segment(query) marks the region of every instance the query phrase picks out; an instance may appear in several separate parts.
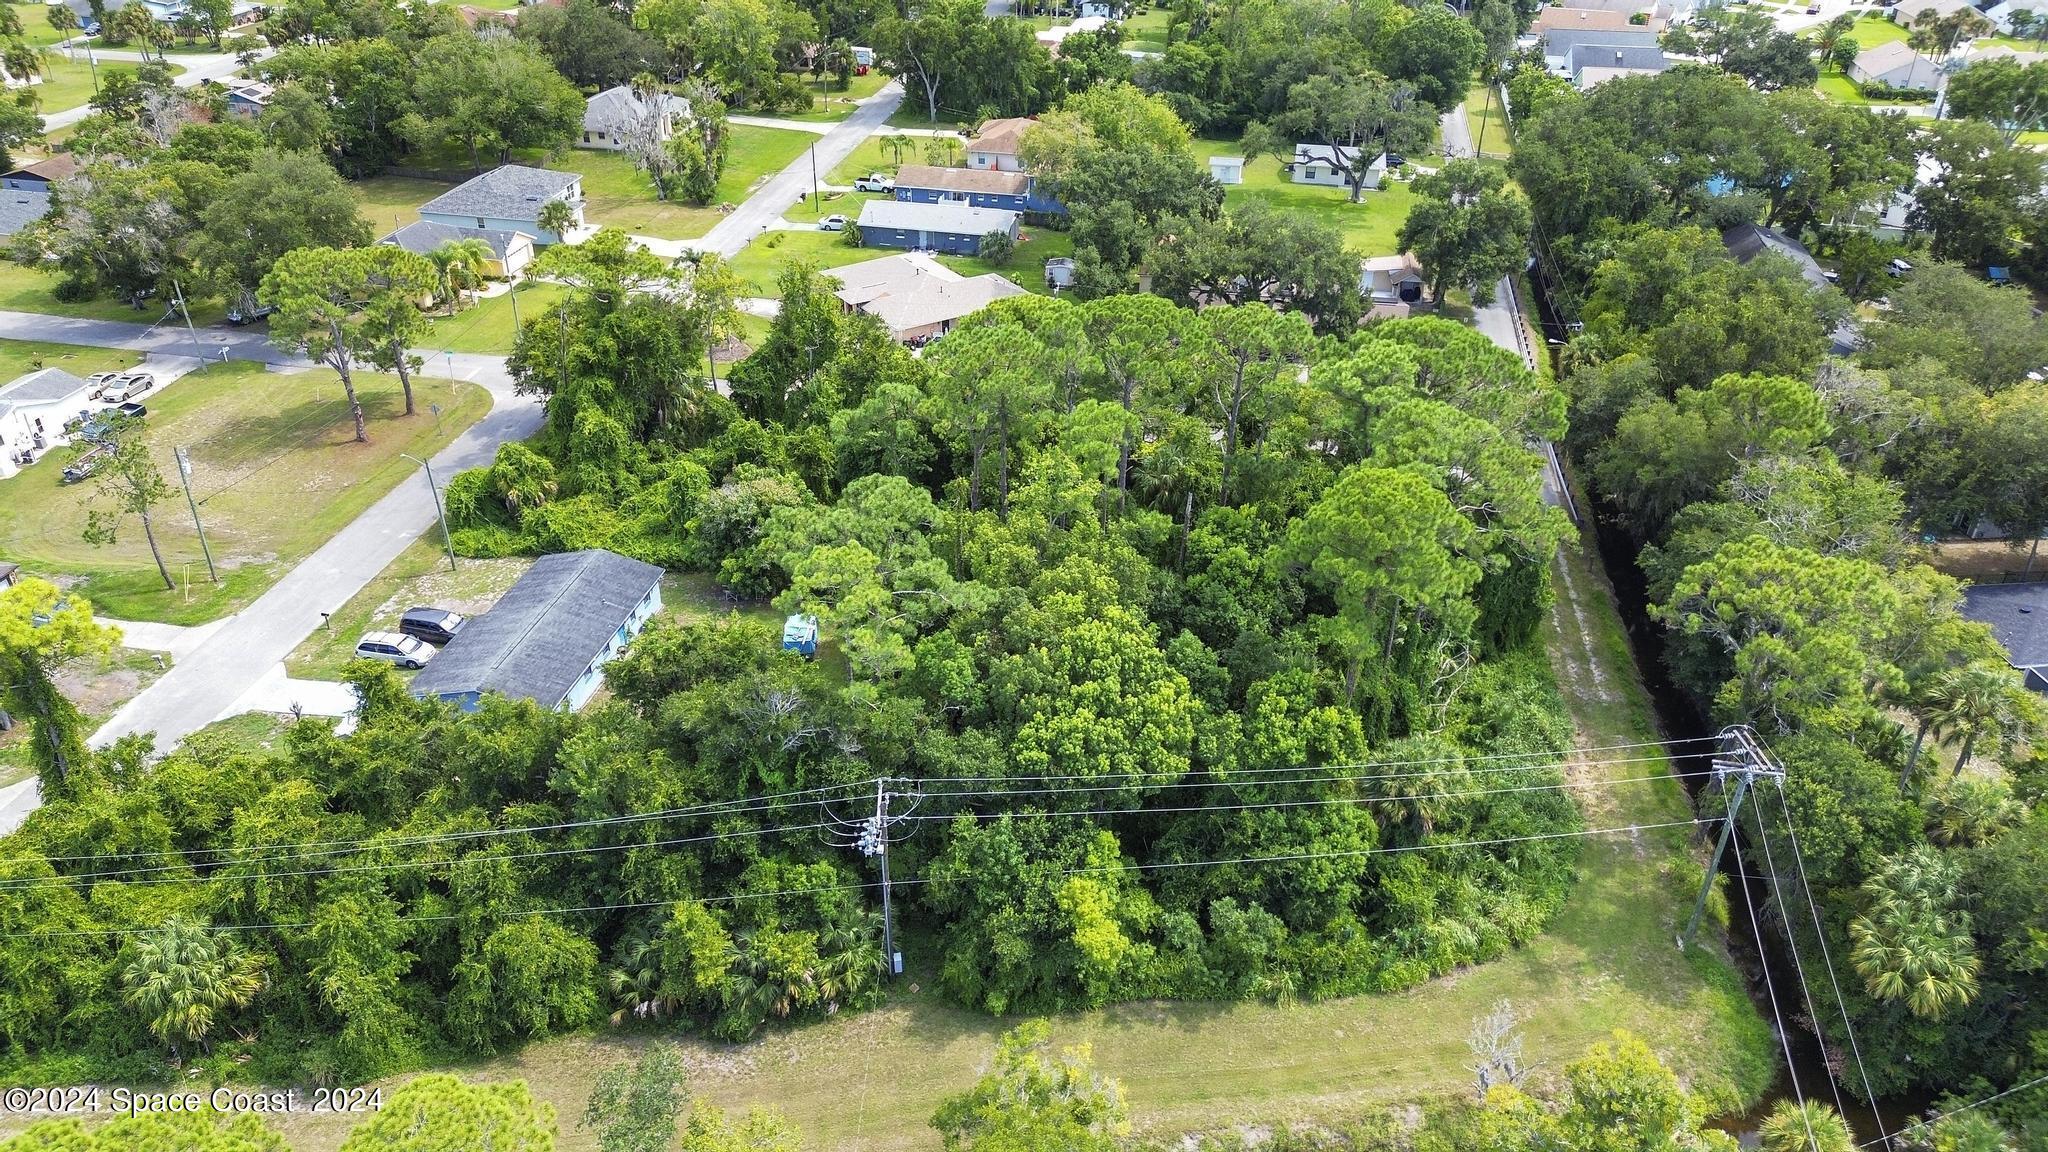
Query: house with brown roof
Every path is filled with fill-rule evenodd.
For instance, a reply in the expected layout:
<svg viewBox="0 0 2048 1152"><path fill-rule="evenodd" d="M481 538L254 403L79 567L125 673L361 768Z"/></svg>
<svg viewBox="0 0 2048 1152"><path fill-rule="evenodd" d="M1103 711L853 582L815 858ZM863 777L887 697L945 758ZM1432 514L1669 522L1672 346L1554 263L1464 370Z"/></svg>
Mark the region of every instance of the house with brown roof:
<svg viewBox="0 0 2048 1152"><path fill-rule="evenodd" d="M933 204L963 204L974 207L1044 214L1063 214L1066 210L1059 202L1036 192L1034 179L1029 173L991 168L982 169L907 165L899 169L894 180L894 196L898 201Z"/></svg>
<svg viewBox="0 0 2048 1152"><path fill-rule="evenodd" d="M70 153L58 153L49 157L20 165L0 176L0 188L11 190L28 190L48 193L52 184L77 171L77 163Z"/></svg>
<svg viewBox="0 0 2048 1152"><path fill-rule="evenodd" d="M1027 117L992 119L983 124L979 133L967 142L969 167L976 169L991 169L1007 172L1023 171L1020 155L1021 141L1025 131L1035 124L1035 119Z"/></svg>

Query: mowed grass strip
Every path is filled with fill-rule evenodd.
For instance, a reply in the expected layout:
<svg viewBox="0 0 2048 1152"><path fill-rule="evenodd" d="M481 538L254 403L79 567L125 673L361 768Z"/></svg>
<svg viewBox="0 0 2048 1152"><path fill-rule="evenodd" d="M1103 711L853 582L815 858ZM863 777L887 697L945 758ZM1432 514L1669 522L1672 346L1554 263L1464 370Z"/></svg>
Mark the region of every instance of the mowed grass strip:
<svg viewBox="0 0 2048 1152"><path fill-rule="evenodd" d="M1580 859L1580 882L1547 932L1525 949L1398 994L1305 1005L1141 1003L1053 1018L1056 1044L1090 1043L1102 1071L1124 1081L1136 1129L1152 1134L1338 1119L1363 1109L1471 1092L1465 1037L1471 1023L1506 998L1524 1021L1525 1053L1541 1083L1616 1028L1643 1036L1694 1088L1725 1102L1755 1099L1768 1087L1775 1064L1774 1040L1725 954L1712 944L1680 953L1673 944L1704 866L1702 848L1682 829L1586 838ZM779 1108L803 1129L805 1148L838 1152L924 1152L940 1146L927 1121L942 1098L969 1087L984 1068L996 1036L1013 1024L951 1006L933 991L931 943L913 934L904 944L911 969L880 1010L774 1032L753 1044L723 1045L675 1035L692 1069L692 1092L727 1109ZM1603 579L1581 549L1562 554L1552 574L1557 601L1542 634L1581 747L1657 739L1657 726ZM579 1116L595 1078L608 1064L633 1059L646 1037L606 1032L549 1042L460 1070L474 1079L521 1077L563 1117ZM1687 820L1691 811L1678 780L1577 788L1590 828ZM333 1152L346 1132L348 1117L299 1114L283 1122L299 1152ZM1611 765L1586 755L1570 768L1579 782L1656 775L1657 764ZM564 1121L559 1149L577 1152L596 1148L593 1134Z"/></svg>
<svg viewBox="0 0 2048 1152"><path fill-rule="evenodd" d="M474 385L425 375L415 378L416 416L405 418L397 378L358 372L355 383L369 419L370 444L356 444L341 387L331 370L269 373L260 365L237 361L185 377L143 398L149 410L144 436L172 494L155 510L155 532L178 588L164 591L139 524L129 517L116 544L95 549L81 538L87 510L97 499L94 482L59 484L68 451L54 452L0 484L0 552L32 574L72 580L102 613L120 618L187 624L204 622L246 605L288 569L389 490L418 471L398 453L426 456L443 446L490 409L489 393ZM208 585L199 543L181 493L171 449L188 447L193 468L192 482L223 584Z"/></svg>
<svg viewBox="0 0 2048 1152"><path fill-rule="evenodd" d="M144 300L142 309L107 294L86 301L64 302L56 299L54 291L61 278L57 273L0 259L0 309L97 320L108 320L141 325L172 323L182 326L183 318L170 313L171 305L160 297ZM222 322L225 317L225 303L217 299L187 298L191 319L195 325L203 327Z"/></svg>

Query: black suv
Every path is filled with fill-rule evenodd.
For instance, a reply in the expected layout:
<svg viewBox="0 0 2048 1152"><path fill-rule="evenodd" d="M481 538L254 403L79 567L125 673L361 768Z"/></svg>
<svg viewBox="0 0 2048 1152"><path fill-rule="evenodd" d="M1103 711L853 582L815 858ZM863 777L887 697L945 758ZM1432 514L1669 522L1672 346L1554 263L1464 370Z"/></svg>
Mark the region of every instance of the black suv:
<svg viewBox="0 0 2048 1152"><path fill-rule="evenodd" d="M402 615L399 627L400 633L437 646L444 645L450 641L466 622L461 614L442 609L427 607L415 607L408 610Z"/></svg>

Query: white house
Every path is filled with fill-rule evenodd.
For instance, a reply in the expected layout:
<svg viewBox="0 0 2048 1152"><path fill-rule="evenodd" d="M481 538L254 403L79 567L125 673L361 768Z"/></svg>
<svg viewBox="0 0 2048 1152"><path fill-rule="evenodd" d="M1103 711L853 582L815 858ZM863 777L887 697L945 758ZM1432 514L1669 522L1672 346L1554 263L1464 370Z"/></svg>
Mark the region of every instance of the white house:
<svg viewBox="0 0 2048 1152"><path fill-rule="evenodd" d="M1293 161L1289 166L1292 183L1338 187L1350 187L1349 174L1355 171L1362 151L1355 147L1297 143L1294 148ZM1381 152L1368 163L1359 184L1366 189L1377 189L1384 177L1387 165L1385 153Z"/></svg>
<svg viewBox="0 0 2048 1152"><path fill-rule="evenodd" d="M382 237L377 243L393 245L420 255L429 255L451 240L480 239L491 249L492 257L481 270L483 275L497 279L509 279L518 276L534 259L533 239L529 235L513 231L459 227L422 219L408 224Z"/></svg>
<svg viewBox="0 0 2048 1152"><path fill-rule="evenodd" d="M51 448L67 442L62 426L88 406L89 382L59 368L43 368L20 377L0 389L0 477L11 476Z"/></svg>
<svg viewBox="0 0 2048 1152"><path fill-rule="evenodd" d="M1020 157L1021 139L1025 132L1036 123L1029 117L1011 117L991 120L982 125L980 132L967 142L968 165L972 168L1015 172L1024 170Z"/></svg>
<svg viewBox="0 0 2048 1152"><path fill-rule="evenodd" d="M475 177L420 207L421 219L454 227L523 233L542 245L560 242L561 236L538 225L542 206L553 200L568 204L572 213L571 231L580 231L585 227L580 174L507 164Z"/></svg>
<svg viewBox="0 0 2048 1152"><path fill-rule="evenodd" d="M1878 83L1892 88L1936 91L1943 83L1944 77L1939 63L1915 51L1904 42L1891 41L1864 49L1857 55L1850 72L1851 78L1859 84Z"/></svg>
<svg viewBox="0 0 2048 1152"><path fill-rule="evenodd" d="M578 146L595 149L618 150L627 147L633 131L652 115L656 118L654 128L657 139L666 140L673 130L676 121L688 115L689 105L686 100L665 92L656 93L652 100L646 99L630 85L620 85L588 97Z"/></svg>
<svg viewBox="0 0 2048 1152"><path fill-rule="evenodd" d="M1362 260L1361 292L1375 308L1404 308L1421 302L1427 285L1419 262L1411 253L1401 253L1396 255L1369 257Z"/></svg>
<svg viewBox="0 0 2048 1152"><path fill-rule="evenodd" d="M2048 16L2048 0L2003 0L1984 11L1984 15L2004 34L2013 34L2012 18L2015 13L2025 11L2034 14L2037 21Z"/></svg>
<svg viewBox="0 0 2048 1152"><path fill-rule="evenodd" d="M1243 183L1243 173L1245 158L1240 156L1214 156L1209 158L1208 164L1211 177L1220 185L1238 185Z"/></svg>
<svg viewBox="0 0 2048 1152"><path fill-rule="evenodd" d="M1932 12L1932 19L1937 20L1963 12L1975 12L1977 8L1966 0L1902 0L1887 10L1889 17L1894 23L1910 27L1922 12Z"/></svg>

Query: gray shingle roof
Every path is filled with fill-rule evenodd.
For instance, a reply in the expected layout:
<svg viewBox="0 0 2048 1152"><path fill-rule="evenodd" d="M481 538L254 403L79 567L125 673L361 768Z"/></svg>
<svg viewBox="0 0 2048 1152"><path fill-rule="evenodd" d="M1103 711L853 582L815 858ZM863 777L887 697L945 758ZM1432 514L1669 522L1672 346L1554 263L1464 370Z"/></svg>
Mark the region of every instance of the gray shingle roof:
<svg viewBox="0 0 2048 1152"><path fill-rule="evenodd" d="M1591 68L1625 69L1638 71L1661 72L1669 67L1669 61L1661 49L1653 43L1645 45L1625 45L1582 43L1574 47L1570 54L1570 68L1574 73Z"/></svg>
<svg viewBox="0 0 2048 1152"><path fill-rule="evenodd" d="M1657 35L1646 28L1630 30L1567 27L1547 30L1541 36L1546 56L1569 57L1581 47L1596 45L1615 48L1657 47ZM1589 57L1581 61L1586 64L1597 63ZM1612 57L1611 50L1608 54L1610 61Z"/></svg>
<svg viewBox="0 0 2048 1152"><path fill-rule="evenodd" d="M1722 237L1723 245L1737 262L1746 265L1768 250L1793 262L1807 281L1817 287L1829 287L1825 274L1808 250L1797 241L1777 231L1750 222L1723 230Z"/></svg>
<svg viewBox="0 0 2048 1152"><path fill-rule="evenodd" d="M398 229L380 239L379 243L391 244L421 255L429 254L446 242L468 238L483 239L500 261L506 259L510 248L523 234L505 230L462 227L434 221L419 220Z"/></svg>
<svg viewBox="0 0 2048 1152"><path fill-rule="evenodd" d="M20 377L0 389L0 404L19 405L58 401L88 387L86 381L60 368L46 367Z"/></svg>
<svg viewBox="0 0 2048 1152"><path fill-rule="evenodd" d="M640 120L649 105L630 85L621 85L600 92L588 98L582 122L585 131L621 132ZM686 116L690 107L686 100L668 93L659 93L656 98L664 104L671 117Z"/></svg>
<svg viewBox="0 0 2048 1152"><path fill-rule="evenodd" d="M444 696L496 692L512 698L533 699L545 707L557 707L661 577L661 568L602 549L545 555L483 616L472 619L411 682L415 696Z"/></svg>
<svg viewBox="0 0 2048 1152"><path fill-rule="evenodd" d="M871 200L864 204L858 223L863 228L872 227L913 231L931 231L957 235L980 236L995 231L1011 231L1020 216L1015 211L972 207L955 204L924 204L891 200Z"/></svg>
<svg viewBox="0 0 2048 1152"><path fill-rule="evenodd" d="M2048 581L2016 584L1971 586L1965 590L1963 613L1968 618L1988 625L2009 654L2010 661L2015 667L2032 668L2048 666Z"/></svg>
<svg viewBox="0 0 2048 1152"><path fill-rule="evenodd" d="M49 208L49 194L43 190L22 188L18 189L0 189L0 237L11 236L25 228L46 214Z"/></svg>
<svg viewBox="0 0 2048 1152"><path fill-rule="evenodd" d="M541 205L549 199L557 197L581 178L577 173L546 170L519 165L505 165L475 177L421 206L419 212L471 217L522 220L537 220Z"/></svg>

